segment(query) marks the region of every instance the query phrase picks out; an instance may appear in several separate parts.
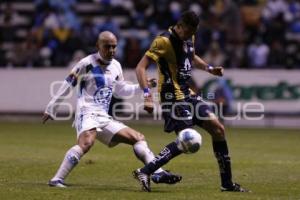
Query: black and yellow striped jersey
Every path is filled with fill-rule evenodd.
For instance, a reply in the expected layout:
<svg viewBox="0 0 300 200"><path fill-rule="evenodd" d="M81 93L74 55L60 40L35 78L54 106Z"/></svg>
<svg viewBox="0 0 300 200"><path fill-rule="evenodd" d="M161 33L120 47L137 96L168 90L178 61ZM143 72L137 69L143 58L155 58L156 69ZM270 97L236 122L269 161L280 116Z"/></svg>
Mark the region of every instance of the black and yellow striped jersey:
<svg viewBox="0 0 300 200"><path fill-rule="evenodd" d="M158 91L160 94L160 100L161 102L181 100L190 94L189 86L187 83L191 77L191 64L193 59L194 53L194 39L193 37L186 41L181 40L173 29L171 27L168 31L163 33L155 38L151 45L150 49L146 52L146 56L150 57L152 59L157 63L159 76L158 85Z"/></svg>

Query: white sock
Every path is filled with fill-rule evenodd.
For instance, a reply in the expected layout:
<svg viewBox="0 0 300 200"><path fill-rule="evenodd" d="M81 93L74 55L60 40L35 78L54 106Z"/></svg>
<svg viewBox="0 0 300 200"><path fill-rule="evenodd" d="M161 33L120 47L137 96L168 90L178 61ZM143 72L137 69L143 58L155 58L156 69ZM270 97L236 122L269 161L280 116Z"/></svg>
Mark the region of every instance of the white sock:
<svg viewBox="0 0 300 200"><path fill-rule="evenodd" d="M149 148L146 141L138 141L133 145L133 149L135 153L135 154L139 160L140 160L145 164L147 164L152 161L155 157L153 153ZM162 170L164 169L160 168L155 171L155 173L158 173L164 171Z"/></svg>
<svg viewBox="0 0 300 200"><path fill-rule="evenodd" d="M80 146L78 145L76 145L74 146L68 150L57 172L53 178L50 180L64 180L71 171L78 163L80 159L83 155L83 152Z"/></svg>

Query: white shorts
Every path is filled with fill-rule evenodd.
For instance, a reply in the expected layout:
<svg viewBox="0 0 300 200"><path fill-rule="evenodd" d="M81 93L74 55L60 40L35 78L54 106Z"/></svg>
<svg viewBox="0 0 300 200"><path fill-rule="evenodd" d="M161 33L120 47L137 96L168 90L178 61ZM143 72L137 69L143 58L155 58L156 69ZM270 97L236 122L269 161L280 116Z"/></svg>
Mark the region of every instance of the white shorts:
<svg viewBox="0 0 300 200"><path fill-rule="evenodd" d="M111 142L112 139L114 135L122 129L127 127L126 125L118 121L112 119L112 117L108 117L99 115L95 113L90 113L92 114L87 114L78 116L75 120L75 125L77 133L77 138L85 131L90 130L94 128L96 128L97 134L97 139L104 144L110 147L112 147L118 144L119 143L115 143Z"/></svg>

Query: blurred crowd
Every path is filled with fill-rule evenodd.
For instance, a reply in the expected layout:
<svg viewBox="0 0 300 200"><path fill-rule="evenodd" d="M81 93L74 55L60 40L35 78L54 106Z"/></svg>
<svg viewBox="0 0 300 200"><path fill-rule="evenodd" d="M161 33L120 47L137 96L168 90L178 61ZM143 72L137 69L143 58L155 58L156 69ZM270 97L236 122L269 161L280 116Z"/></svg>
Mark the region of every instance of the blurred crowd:
<svg viewBox="0 0 300 200"><path fill-rule="evenodd" d="M165 30L171 25L175 24L183 10L191 9L200 15L201 22L198 32L196 33L195 50L204 60L212 65L221 65L227 68L280 68L293 69L300 68L300 2L296 0L189 0L182 1L176 0L60 0L3 0L0 4L0 67L69 67L86 55L95 51L95 44L98 33L104 30L110 30L118 36L118 49L116 57L120 60L124 67L133 68L146 50L155 36Z"/></svg>

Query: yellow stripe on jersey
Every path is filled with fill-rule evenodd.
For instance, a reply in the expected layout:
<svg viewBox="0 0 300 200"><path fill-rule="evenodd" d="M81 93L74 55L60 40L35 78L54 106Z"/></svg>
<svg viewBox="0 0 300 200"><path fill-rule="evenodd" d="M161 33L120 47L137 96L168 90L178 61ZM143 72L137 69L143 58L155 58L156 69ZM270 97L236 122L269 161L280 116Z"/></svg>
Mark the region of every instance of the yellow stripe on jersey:
<svg viewBox="0 0 300 200"><path fill-rule="evenodd" d="M155 39L152 43L149 50L145 54L156 62L158 63L160 57L165 57L166 51L167 50L166 47L168 45L167 42L168 41L167 38L160 36L159 36L155 38Z"/></svg>
<svg viewBox="0 0 300 200"><path fill-rule="evenodd" d="M155 39L152 43L150 49L146 52L146 56L147 56L154 60L157 64L159 68L158 73L159 73L158 88L158 92L161 92L161 88L163 83L165 82L167 77L166 78L164 74L161 70L165 67L167 67L171 74L171 80L175 89L174 94L177 100L185 99L184 98L184 93L182 92L178 83L177 76L177 61L175 52L169 39L169 38L163 36L159 36L155 38ZM163 60L168 61L164 64L168 66L161 66L160 59L165 59ZM167 91L170 92L172 91Z"/></svg>
<svg viewBox="0 0 300 200"><path fill-rule="evenodd" d="M169 70L170 68L173 83L175 91L175 95L177 101L178 100L184 99L184 94L181 90L177 80L177 64L173 64L169 65ZM175 56L175 53L173 50L174 54Z"/></svg>

